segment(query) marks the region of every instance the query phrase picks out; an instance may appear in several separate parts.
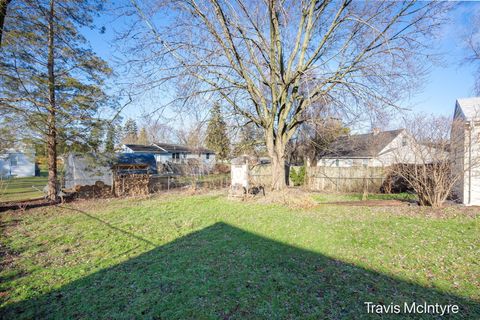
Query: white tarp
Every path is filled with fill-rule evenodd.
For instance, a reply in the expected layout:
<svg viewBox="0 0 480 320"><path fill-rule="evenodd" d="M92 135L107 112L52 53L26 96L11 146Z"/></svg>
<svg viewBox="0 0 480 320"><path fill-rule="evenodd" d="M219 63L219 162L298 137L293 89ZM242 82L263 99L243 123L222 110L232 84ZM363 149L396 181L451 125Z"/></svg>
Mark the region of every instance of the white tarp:
<svg viewBox="0 0 480 320"><path fill-rule="evenodd" d="M113 175L111 167L107 162L107 160L103 161L100 160L96 157L89 155L82 155L70 154L65 161L65 188L70 189L78 185L93 185L98 181L100 181L107 185L111 186L113 182Z"/></svg>

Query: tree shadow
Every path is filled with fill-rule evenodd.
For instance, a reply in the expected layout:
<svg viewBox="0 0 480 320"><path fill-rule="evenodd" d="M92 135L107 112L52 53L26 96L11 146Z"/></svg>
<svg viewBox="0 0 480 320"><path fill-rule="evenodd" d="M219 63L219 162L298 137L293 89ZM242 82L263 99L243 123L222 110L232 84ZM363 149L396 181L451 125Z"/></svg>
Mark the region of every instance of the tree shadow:
<svg viewBox="0 0 480 320"><path fill-rule="evenodd" d="M419 302L460 305L460 312L449 318L478 319L480 315L480 306L478 302L448 294L330 258L314 252L304 250L253 234L224 223L217 223L211 226L183 237L124 262L70 283L58 289L35 298L6 306L0 313L0 318L11 319L53 318L58 319L175 319L193 318L198 319L288 318L335 319L369 319L374 316L368 313L364 302L369 301L386 305ZM385 318L421 318L422 315L393 314ZM425 314L425 319L432 319L432 315Z"/></svg>

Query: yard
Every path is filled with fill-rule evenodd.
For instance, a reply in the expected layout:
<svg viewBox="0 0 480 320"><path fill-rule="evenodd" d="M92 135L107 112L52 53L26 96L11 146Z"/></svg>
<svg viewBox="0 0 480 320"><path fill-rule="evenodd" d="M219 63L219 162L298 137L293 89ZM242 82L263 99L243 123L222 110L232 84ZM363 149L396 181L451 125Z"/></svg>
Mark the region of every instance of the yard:
<svg viewBox="0 0 480 320"><path fill-rule="evenodd" d="M0 318L17 319L47 318L64 319L82 318L137 319L195 319L289 318L335 319L370 318L363 303L369 301L386 305L419 302L460 305L460 313L451 317L461 319L480 319L480 270L479 261L480 223L478 213L450 208L441 214L416 208L352 207L325 204L307 209L295 209L273 204L248 203L229 199L221 193L186 196L182 194L173 193L148 199L120 199L76 202L59 206L34 209L24 212L7 212L0 215L2 232L2 259L0 297ZM431 315L416 315L424 318L431 319ZM395 319L409 316L395 315Z"/></svg>
<svg viewBox="0 0 480 320"><path fill-rule="evenodd" d="M9 179L4 179L0 181L0 202L4 202L22 200L27 200L42 197L44 196L43 189L47 183L47 177L45 173L43 175L36 177L17 178Z"/></svg>

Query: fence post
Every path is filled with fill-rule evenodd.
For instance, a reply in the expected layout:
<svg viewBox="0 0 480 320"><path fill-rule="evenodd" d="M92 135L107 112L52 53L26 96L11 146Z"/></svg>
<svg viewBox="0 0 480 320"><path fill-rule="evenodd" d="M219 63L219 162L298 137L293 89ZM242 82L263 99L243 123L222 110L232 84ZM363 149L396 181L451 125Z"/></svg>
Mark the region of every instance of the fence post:
<svg viewBox="0 0 480 320"><path fill-rule="evenodd" d="M170 176L167 176L167 191L169 191L170 185Z"/></svg>
<svg viewBox="0 0 480 320"><path fill-rule="evenodd" d="M336 187L336 192L338 192L338 186L340 174L340 170L339 168L341 167L335 167L337 168Z"/></svg>

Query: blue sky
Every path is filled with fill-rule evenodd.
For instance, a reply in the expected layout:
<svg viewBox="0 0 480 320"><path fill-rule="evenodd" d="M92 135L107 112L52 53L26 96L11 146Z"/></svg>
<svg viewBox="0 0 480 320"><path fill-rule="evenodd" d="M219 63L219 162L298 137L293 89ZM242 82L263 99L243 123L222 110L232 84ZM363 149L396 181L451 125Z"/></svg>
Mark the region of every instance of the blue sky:
<svg viewBox="0 0 480 320"><path fill-rule="evenodd" d="M441 64L434 66L430 71L429 75L426 79L424 86L407 104L412 105L414 110L418 112L448 115L452 115L456 98L471 97L474 93L473 89L475 80L474 76L477 71L477 66L465 62L467 52L462 43L462 35L471 31L473 14L480 11L480 2L473 1L460 3L452 13L451 22L443 27L438 39L438 51L443 60Z"/></svg>
<svg viewBox="0 0 480 320"><path fill-rule="evenodd" d="M452 115L456 98L473 96L474 78L477 67L471 64L465 63L466 51L463 46L461 36L470 30L472 26L472 15L476 12L480 12L480 2L473 1L471 2L459 3L453 12L451 22L444 26L437 39L438 51L442 58L442 62L433 66L425 80L423 88L419 88L418 92L409 99L400 103L404 107L420 113L433 114ZM105 25L106 31L103 35L98 30L84 30L84 34L97 54L113 65L118 54L114 45L115 29L119 30L126 21L121 19L114 19L108 16L100 16L95 23L100 27ZM148 111L158 105L158 98L148 98L144 97L133 101L122 113L123 118L138 118L142 112Z"/></svg>

